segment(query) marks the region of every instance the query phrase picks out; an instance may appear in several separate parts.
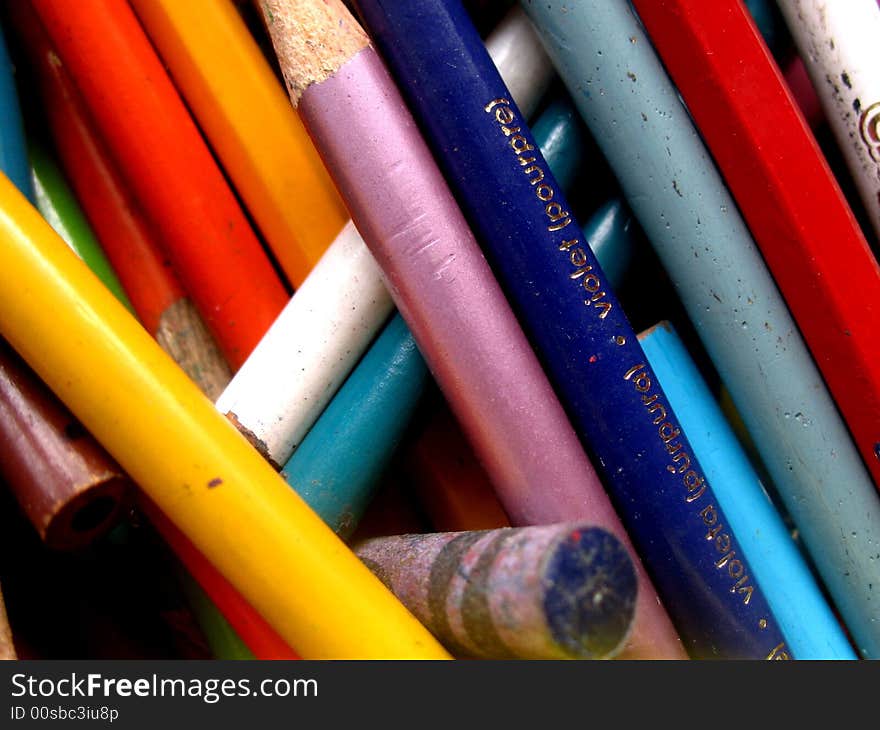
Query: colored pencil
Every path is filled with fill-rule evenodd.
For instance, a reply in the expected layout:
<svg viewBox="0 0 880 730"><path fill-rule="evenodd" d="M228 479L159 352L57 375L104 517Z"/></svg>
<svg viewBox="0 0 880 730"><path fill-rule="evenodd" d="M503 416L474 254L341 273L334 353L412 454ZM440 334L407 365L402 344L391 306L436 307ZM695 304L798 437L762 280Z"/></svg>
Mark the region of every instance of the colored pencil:
<svg viewBox="0 0 880 730"><path fill-rule="evenodd" d="M354 225L349 222L305 280L250 356L217 399L217 408L234 422L262 454L278 469L286 463L393 310L393 303L383 282L380 270Z"/></svg>
<svg viewBox="0 0 880 730"><path fill-rule="evenodd" d="M522 10L515 5L507 12L502 20L487 37L485 45L511 93L516 100L524 116L529 119L534 115L545 91L555 76L555 71L534 30Z"/></svg>
<svg viewBox="0 0 880 730"><path fill-rule="evenodd" d="M680 91L784 297L876 483L880 483L880 340L876 336L876 320L880 313L880 268L843 194L746 9L738 0L717 0L711 4L693 0L636 1L635 5L670 75Z"/></svg>
<svg viewBox="0 0 880 730"><path fill-rule="evenodd" d="M0 342L0 472L25 513L45 543L55 549L76 549L88 544L111 529L124 512L130 497L131 485L126 475L104 450L19 358L5 342Z"/></svg>
<svg viewBox="0 0 880 730"><path fill-rule="evenodd" d="M625 0L562 6L552 1L525 7L594 137L603 150L635 214L669 276L715 368L731 394L820 575L862 656L880 656L880 604L872 596L876 577L876 545L880 543L880 498L765 264L677 94L631 8Z"/></svg>
<svg viewBox="0 0 880 730"><path fill-rule="evenodd" d="M394 306L377 265L354 224L347 223L217 400L217 408L229 417L270 462L280 469L289 459L391 313ZM547 121L547 137L552 149L559 149L558 161L573 173L583 153L575 124L566 123L567 112L559 108L559 117ZM542 92L546 74L516 74L518 55L509 52L496 60L501 71L519 79L519 92L528 100ZM546 57L523 18L513 24L502 50L516 39L529 45L528 57Z"/></svg>
<svg viewBox="0 0 880 730"><path fill-rule="evenodd" d="M131 301L135 313L148 331L210 398L217 398L231 377L231 373L216 343L192 302L186 295L161 249L154 229L146 219L96 130L89 114L63 63L55 53L36 16L22 4L12 10L20 35L24 37L31 61L38 71L42 101L58 152L72 185Z"/></svg>
<svg viewBox="0 0 880 730"><path fill-rule="evenodd" d="M409 424L429 377L425 364L408 329L400 316L395 314L319 418L297 450L284 466L282 475L314 511L343 539L349 538L360 519Z"/></svg>
<svg viewBox="0 0 880 730"><path fill-rule="evenodd" d="M815 0L779 0L778 4L798 49L857 188L876 235L880 237L880 78L876 40L880 31L880 11L875 0L854 0L832 3ZM880 453L873 460L880 460Z"/></svg>
<svg viewBox="0 0 880 730"><path fill-rule="evenodd" d="M700 461L730 522L730 527L739 537L792 653L800 659L857 659L838 619L831 610L821 588L779 514L766 493L753 467L683 343L670 323L662 322L638 335L653 370L663 382L670 404L674 407ZM701 511L707 539L719 546L728 528L718 518L714 506L708 505Z"/></svg>
<svg viewBox="0 0 880 730"><path fill-rule="evenodd" d="M726 550L718 555L706 538L700 511L717 500L696 455L640 345L594 254L583 240L572 209L492 63L462 3L424 0L416 6L406 2L361 0L355 4L384 56L517 313L578 433L594 457L604 483L689 653L694 657L763 658L785 642L740 541L731 529L726 536ZM432 111L454 92L461 102L440 116ZM434 28L430 43L424 43L419 29ZM654 408L662 408L664 418L657 420Z"/></svg>
<svg viewBox="0 0 880 730"><path fill-rule="evenodd" d="M349 217L297 115L291 109L283 88L230 0L201 0L180 3L174 0L134 0L133 7L199 125L215 151L291 284L298 288Z"/></svg>
<svg viewBox="0 0 880 730"><path fill-rule="evenodd" d="M638 581L625 545L608 531L587 525L569 524L481 531L407 535L377 538L355 545L355 553L456 656L497 659L611 659L624 647L633 622Z"/></svg>
<svg viewBox="0 0 880 730"><path fill-rule="evenodd" d="M292 99L367 243L383 271L396 304L410 328L425 359L485 467L514 525L587 518L625 538L625 534L544 374L393 83L366 36L342 4L272 0L261 7ZM679 657L680 645L645 576L641 573L635 646L647 654ZM350 139L358 139L358 155L350 155Z"/></svg>
<svg viewBox="0 0 880 730"><path fill-rule="evenodd" d="M134 312L132 305L93 231L78 201L63 174L44 146L31 139L28 146L36 206L44 218L68 245L88 266L128 310Z"/></svg>
<svg viewBox="0 0 880 730"><path fill-rule="evenodd" d="M176 270L233 369L239 367L288 300L288 296L221 173L128 4L123 0L81 0L72 13L70 4L56 0L36 0L32 4L45 27L58 54L79 89L99 131L119 166L125 180L155 225ZM211 256L205 256L205 245L210 245Z"/></svg>
<svg viewBox="0 0 880 730"><path fill-rule="evenodd" d="M356 657L442 657L446 654L289 488L273 470L64 244L5 177L0 178L0 234L6 242L0 253L0 332L83 422L139 486L288 642L306 658ZM300 586L312 586L306 597Z"/></svg>

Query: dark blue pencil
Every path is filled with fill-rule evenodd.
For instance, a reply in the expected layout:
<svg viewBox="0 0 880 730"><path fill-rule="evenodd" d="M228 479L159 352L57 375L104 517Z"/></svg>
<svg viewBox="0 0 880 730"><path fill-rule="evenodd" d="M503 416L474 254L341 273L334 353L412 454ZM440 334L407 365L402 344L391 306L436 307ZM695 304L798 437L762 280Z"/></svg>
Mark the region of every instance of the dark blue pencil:
<svg viewBox="0 0 880 730"><path fill-rule="evenodd" d="M391 69L482 246L584 442L589 449L622 518L689 652L696 657L757 658L788 656L785 640L739 545L624 314L544 158L460 2L434 0L361 0L356 6ZM701 515L710 505L719 512L710 532Z"/></svg>

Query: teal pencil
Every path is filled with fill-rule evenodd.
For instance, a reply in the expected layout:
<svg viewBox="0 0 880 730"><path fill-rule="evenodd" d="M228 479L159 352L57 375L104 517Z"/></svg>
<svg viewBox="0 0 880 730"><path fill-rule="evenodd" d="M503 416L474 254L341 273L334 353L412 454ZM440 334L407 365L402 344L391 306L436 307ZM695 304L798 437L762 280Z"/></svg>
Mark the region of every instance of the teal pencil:
<svg viewBox="0 0 880 730"><path fill-rule="evenodd" d="M342 538L349 537L360 519L409 424L429 377L428 371L410 332L400 315L396 314L383 330L284 467L282 474L288 482L319 516Z"/></svg>

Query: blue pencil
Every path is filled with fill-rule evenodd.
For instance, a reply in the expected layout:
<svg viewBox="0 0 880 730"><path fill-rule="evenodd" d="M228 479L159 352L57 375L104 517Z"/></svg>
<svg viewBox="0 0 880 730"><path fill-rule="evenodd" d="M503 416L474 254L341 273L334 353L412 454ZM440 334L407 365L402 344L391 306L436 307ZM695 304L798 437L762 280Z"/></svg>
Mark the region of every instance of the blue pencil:
<svg viewBox="0 0 880 730"><path fill-rule="evenodd" d="M583 241L571 209L460 2L390 0L357 2L366 25L391 69L536 350L586 447L595 455L594 461L679 633L692 656L754 658L791 654L739 542L719 506L717 520L726 527L721 542L706 541L702 511L717 500L594 254ZM663 407L664 419L655 415Z"/></svg>
<svg viewBox="0 0 880 730"><path fill-rule="evenodd" d="M666 394L678 417L730 523L752 561L752 566L791 650L800 659L857 659L843 630L783 521L764 489L756 472L683 343L670 323L663 322L640 334L639 339L650 364L663 383ZM713 510L705 508L706 537L711 537L719 526Z"/></svg>
<svg viewBox="0 0 880 730"><path fill-rule="evenodd" d="M576 4L546 0L540 3L523 3L589 128L612 167L631 206L664 266L718 373L728 389L836 607L862 656L880 659L880 602L877 598L880 533L880 498L789 312L732 199L632 9L626 0L585 0Z"/></svg>

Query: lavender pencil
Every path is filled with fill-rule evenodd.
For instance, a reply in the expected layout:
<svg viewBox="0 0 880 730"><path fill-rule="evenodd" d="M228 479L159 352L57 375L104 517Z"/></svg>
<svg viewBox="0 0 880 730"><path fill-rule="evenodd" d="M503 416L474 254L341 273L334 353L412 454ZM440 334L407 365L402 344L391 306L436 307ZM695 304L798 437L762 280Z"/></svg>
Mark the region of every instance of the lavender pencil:
<svg viewBox="0 0 880 730"><path fill-rule="evenodd" d="M586 519L629 541L566 416L393 83L362 30L341 3L306 0L265 0L261 4L291 97L339 189L355 223L380 266L397 307L406 320L432 372L480 458L513 522L521 526ZM684 658L682 647L639 562L639 590L636 624L628 649L629 656Z"/></svg>

